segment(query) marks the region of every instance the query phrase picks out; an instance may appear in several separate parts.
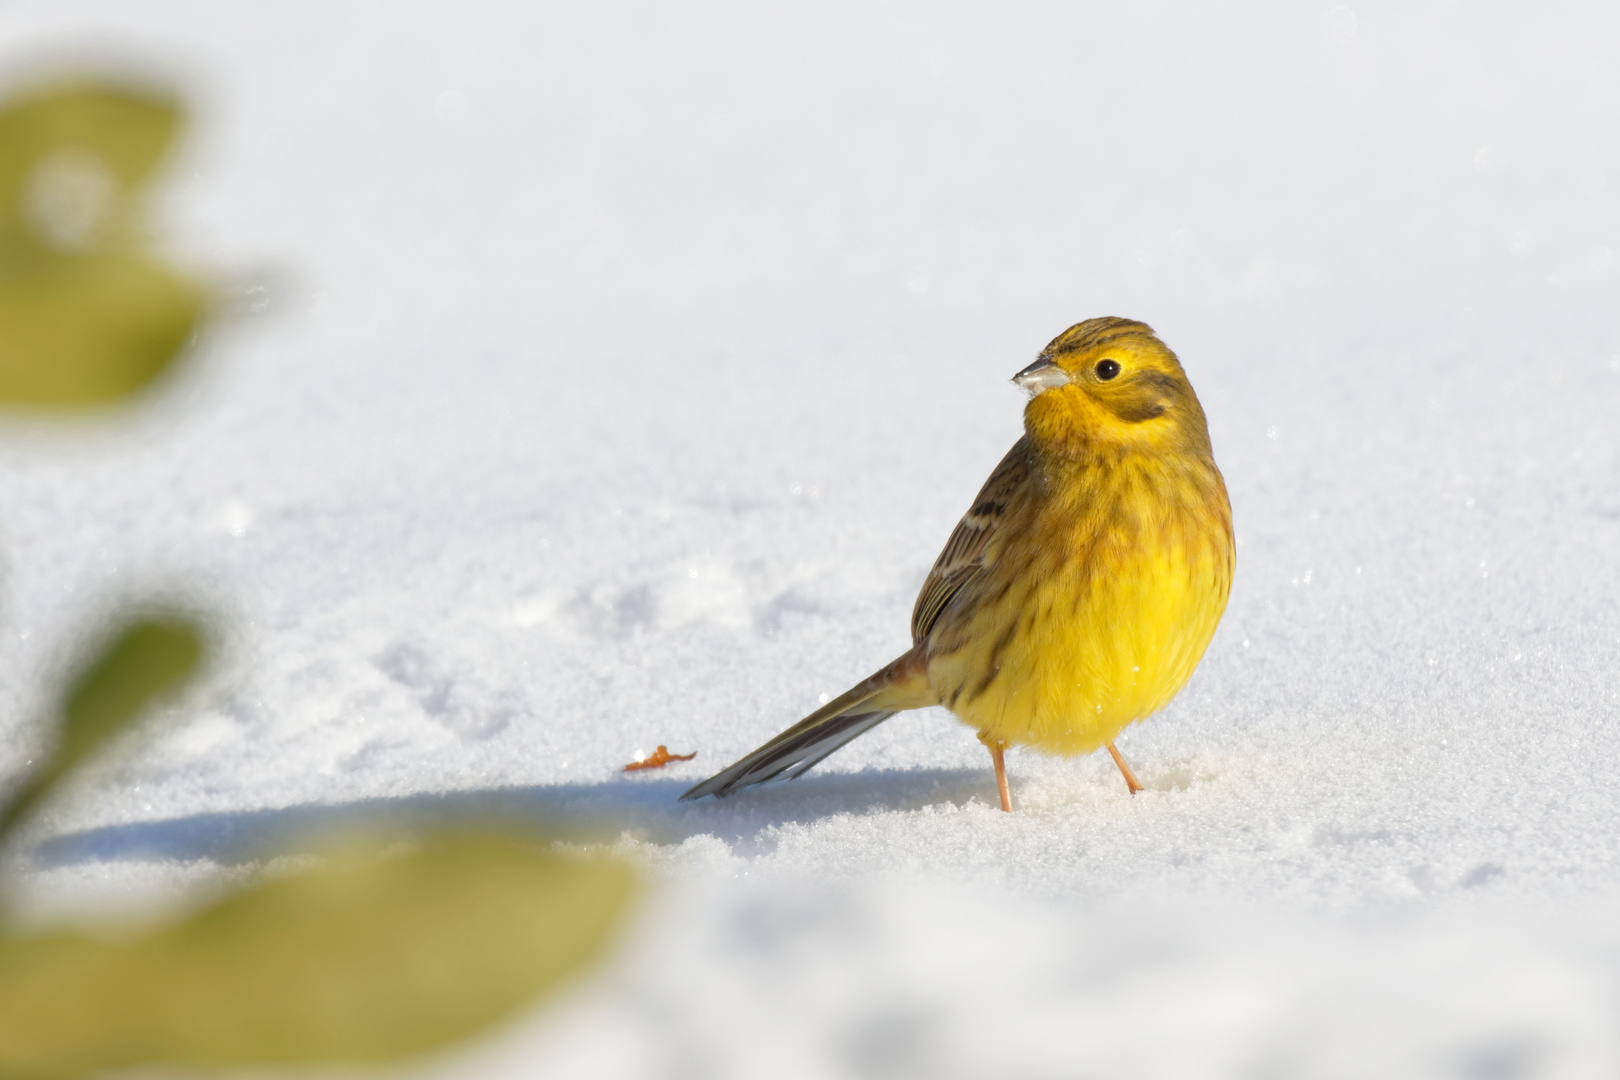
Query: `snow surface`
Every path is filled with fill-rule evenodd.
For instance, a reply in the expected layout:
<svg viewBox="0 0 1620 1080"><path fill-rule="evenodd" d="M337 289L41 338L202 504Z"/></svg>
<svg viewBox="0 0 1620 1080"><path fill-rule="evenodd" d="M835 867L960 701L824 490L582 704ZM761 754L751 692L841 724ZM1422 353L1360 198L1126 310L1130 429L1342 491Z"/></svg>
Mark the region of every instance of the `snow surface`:
<svg viewBox="0 0 1620 1080"><path fill-rule="evenodd" d="M941 4L239 4L14 0L0 15L0 54L10 66L51 52L121 57L177 78L197 100L198 132L164 204L172 244L236 282L242 314L209 336L192 376L134 414L94 428L8 420L0 428L4 767L29 758L42 687L109 602L181 593L222 619L228 660L186 711L86 774L12 853L13 891L45 916L88 904L152 904L239 874L308 827L389 811L431 820L502 808L642 858L657 884L615 960L564 1002L422 1069L452 1076L1611 1077L1620 1073L1620 235L1620 8L1594 4L945 5ZM1016 815L998 812L987 754L943 711L901 715L792 785L684 805L674 796L905 649L913 594L958 516L1019 429L1020 397L1005 380L1067 324L1103 313L1147 319L1181 355L1205 405L1237 518L1239 570L1226 619L1188 689L1120 743L1149 790L1130 799L1108 760L1009 759ZM659 743L699 757L656 774L618 771Z"/></svg>

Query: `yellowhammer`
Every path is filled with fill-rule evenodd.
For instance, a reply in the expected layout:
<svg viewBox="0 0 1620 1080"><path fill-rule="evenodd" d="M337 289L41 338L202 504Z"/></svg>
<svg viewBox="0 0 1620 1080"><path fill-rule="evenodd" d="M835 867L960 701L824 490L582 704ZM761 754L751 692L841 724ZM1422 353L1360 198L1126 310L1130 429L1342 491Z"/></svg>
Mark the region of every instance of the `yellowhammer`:
<svg viewBox="0 0 1620 1080"><path fill-rule="evenodd" d="M926 578L912 614L913 647L895 661L732 765L686 792L681 799L726 795L744 786L801 775L834 751L901 710L941 705L976 730L992 756L1003 810L1011 810L1004 765L1004 749L1024 744L1049 753L1077 756L1106 745L1133 794L1141 788L1112 742L1124 727L1161 709L1185 685L1215 631L1228 599L1235 559L1229 500L1210 445L1204 413L1177 357L1141 322L1108 316L1079 323L1059 336L1013 380L1032 394L1024 413L1025 432L993 472Z"/></svg>

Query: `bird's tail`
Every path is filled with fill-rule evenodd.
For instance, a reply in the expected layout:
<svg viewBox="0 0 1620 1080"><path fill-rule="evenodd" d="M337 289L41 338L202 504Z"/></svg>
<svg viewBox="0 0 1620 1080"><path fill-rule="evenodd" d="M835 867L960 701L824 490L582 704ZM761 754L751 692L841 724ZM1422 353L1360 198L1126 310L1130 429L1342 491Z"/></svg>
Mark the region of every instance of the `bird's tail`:
<svg viewBox="0 0 1620 1080"><path fill-rule="evenodd" d="M832 753L900 711L939 703L928 684L920 645L739 760L681 795L683 801L710 795L723 797L741 788L770 781L795 779Z"/></svg>

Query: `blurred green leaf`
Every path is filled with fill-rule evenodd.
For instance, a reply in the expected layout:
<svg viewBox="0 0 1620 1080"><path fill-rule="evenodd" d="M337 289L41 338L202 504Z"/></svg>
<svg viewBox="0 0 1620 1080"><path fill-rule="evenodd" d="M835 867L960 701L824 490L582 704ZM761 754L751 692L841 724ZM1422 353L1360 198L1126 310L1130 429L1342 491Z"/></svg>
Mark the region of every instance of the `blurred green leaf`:
<svg viewBox="0 0 1620 1080"><path fill-rule="evenodd" d="M55 745L0 814L0 837L6 832L84 758L128 727L152 702L180 688L200 666L205 642L197 626L177 618L139 620L123 629L73 681L62 702Z"/></svg>
<svg viewBox="0 0 1620 1080"><path fill-rule="evenodd" d="M61 85L31 93L0 109L0 402L40 405L85 405L112 401L145 386L170 363L188 339L204 311L205 295L200 285L143 250L136 195L172 142L182 121L175 103L151 92L111 86Z"/></svg>
<svg viewBox="0 0 1620 1080"><path fill-rule="evenodd" d="M0 402L39 405L87 405L113 401L140 389L164 370L188 339L203 310L201 290L159 263L136 255L118 254L57 261L30 278L0 282Z"/></svg>
<svg viewBox="0 0 1620 1080"><path fill-rule="evenodd" d="M336 852L317 869L232 896L184 920L136 938L112 942L72 934L0 941L0 1076L55 1078L144 1064L199 1067L378 1062L411 1055L469 1035L509 1015L600 955L633 890L633 874L622 862L567 860L494 829L441 835L404 854L378 854L376 845Z"/></svg>
<svg viewBox="0 0 1620 1080"><path fill-rule="evenodd" d="M23 196L34 167L42 160L66 148L94 155L125 189L142 185L170 147L182 120L175 100L148 88L67 82L41 87L24 94L0 109L0 200L9 226L22 211Z"/></svg>

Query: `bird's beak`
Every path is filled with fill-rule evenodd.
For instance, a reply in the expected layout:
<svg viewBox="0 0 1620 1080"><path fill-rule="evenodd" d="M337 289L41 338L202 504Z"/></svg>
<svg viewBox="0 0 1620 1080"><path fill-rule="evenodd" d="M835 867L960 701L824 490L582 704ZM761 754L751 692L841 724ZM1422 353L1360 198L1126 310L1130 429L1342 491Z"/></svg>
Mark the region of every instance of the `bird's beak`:
<svg viewBox="0 0 1620 1080"><path fill-rule="evenodd" d="M1068 375L1051 359L1043 356L1016 374L1011 381L1031 393L1031 397L1037 396L1046 390L1064 386L1070 381Z"/></svg>

